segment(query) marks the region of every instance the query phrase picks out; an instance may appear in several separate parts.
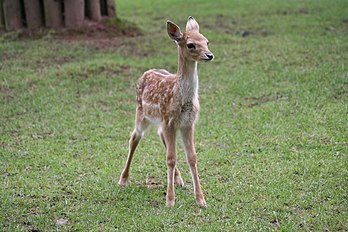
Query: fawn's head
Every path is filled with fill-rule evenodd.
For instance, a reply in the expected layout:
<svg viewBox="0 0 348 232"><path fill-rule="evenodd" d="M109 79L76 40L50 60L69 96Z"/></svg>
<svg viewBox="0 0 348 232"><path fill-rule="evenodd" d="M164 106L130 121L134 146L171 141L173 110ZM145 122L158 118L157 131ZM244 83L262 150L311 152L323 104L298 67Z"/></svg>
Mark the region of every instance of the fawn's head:
<svg viewBox="0 0 348 232"><path fill-rule="evenodd" d="M180 46L182 52L185 57L194 61L209 61L213 60L214 56L212 52L208 48L208 43L209 45L208 39L203 36L203 35L199 33L199 26L196 20L191 16L189 16L186 26L186 32L182 33L177 25L171 21L167 21L167 31L170 38L177 42L178 46Z"/></svg>

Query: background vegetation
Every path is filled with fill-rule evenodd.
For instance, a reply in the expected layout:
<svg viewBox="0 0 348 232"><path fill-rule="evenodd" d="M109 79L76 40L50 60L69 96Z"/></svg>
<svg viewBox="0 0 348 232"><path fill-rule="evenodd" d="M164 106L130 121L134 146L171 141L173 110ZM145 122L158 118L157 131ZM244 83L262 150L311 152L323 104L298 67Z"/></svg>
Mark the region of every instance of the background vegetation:
<svg viewBox="0 0 348 232"><path fill-rule="evenodd" d="M348 173L347 138L348 115L348 2L341 0L246 1L242 0L193 1L151 0L135 1L117 0L117 9L119 18L136 24L143 32L142 36L106 39L89 37L73 42L68 38L55 39L49 34L41 39L29 40L16 39L12 33L1 37L0 54L1 135L0 140L0 227L5 231L114 231L153 231L166 230L170 231L293 230L320 230L335 231L348 229L347 179ZM177 62L176 48L166 34L165 23L169 18L183 28L189 15L194 16L200 24L202 33L211 41L210 47L216 57L214 62L199 65L201 114L197 127L196 138L201 181L208 205L206 211L195 204L191 180L182 149L178 151L178 165L187 184L187 190L176 189L177 200L174 209L165 208L166 172L164 149L153 129L148 133L136 153L131 172L131 184L125 188L118 187L117 181L126 158L128 138L132 129L135 105L135 82L142 72L150 68L165 68L175 73Z"/></svg>

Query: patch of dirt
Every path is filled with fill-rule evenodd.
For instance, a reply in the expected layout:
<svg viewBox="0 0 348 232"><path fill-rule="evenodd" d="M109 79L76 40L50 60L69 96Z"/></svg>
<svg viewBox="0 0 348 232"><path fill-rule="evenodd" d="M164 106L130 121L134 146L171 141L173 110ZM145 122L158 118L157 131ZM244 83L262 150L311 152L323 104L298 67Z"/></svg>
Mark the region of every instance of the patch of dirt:
<svg viewBox="0 0 348 232"><path fill-rule="evenodd" d="M88 44L95 45L97 49L104 50L110 47L118 46L120 43L119 37L125 36L126 37L134 37L144 35L141 31L136 25L126 21L122 21L117 18L108 18L99 22L87 21L83 27L71 29L65 29L57 32L54 36L56 39L67 42L73 42L75 41L84 42Z"/></svg>
<svg viewBox="0 0 348 232"><path fill-rule="evenodd" d="M134 24L130 22L126 21L122 21L117 18L105 18L99 22L90 21L86 20L83 26L76 28L66 28L58 29L54 30L46 28L42 28L37 30L20 30L13 32L9 32L2 35L0 39L3 40L11 40L44 39L54 39L65 42L81 42L93 45L95 45L97 49L101 49L104 50L110 47L116 46L120 44L120 37L134 37L143 35L143 32Z"/></svg>
<svg viewBox="0 0 348 232"><path fill-rule="evenodd" d="M218 14L217 16L216 14L215 20L204 21L200 23L200 24L202 28L206 28L213 31L219 31L229 33L233 33L233 28L236 27L237 24L235 20L222 14Z"/></svg>
<svg viewBox="0 0 348 232"><path fill-rule="evenodd" d="M89 75L103 74L104 75L109 76L114 75L118 75L122 74L123 75L128 73L131 71L131 67L128 65L112 65L108 66L101 66L97 68L93 69L92 68L88 70Z"/></svg>
<svg viewBox="0 0 348 232"><path fill-rule="evenodd" d="M57 72L56 74L58 78L59 77L63 76L80 81L86 80L92 77L92 78L96 75L100 75L105 77L107 78L111 78L115 76L121 76L119 75L125 76L129 76L133 74L132 72L133 72L130 66L126 65L105 65L103 66L93 67L89 67L86 69L79 71L80 72L74 71L68 71L67 73L63 74L58 71Z"/></svg>
<svg viewBox="0 0 348 232"><path fill-rule="evenodd" d="M278 227L279 225L279 223L277 219L274 219L270 221L270 224L274 227Z"/></svg>
<svg viewBox="0 0 348 232"><path fill-rule="evenodd" d="M7 143L1 142L0 143L0 148L4 148L9 146Z"/></svg>
<svg viewBox="0 0 348 232"><path fill-rule="evenodd" d="M27 227L28 231L31 232L39 232L43 231L39 229L35 226L31 225L31 223L29 222L23 221L25 222L21 222L22 225L26 227Z"/></svg>
<svg viewBox="0 0 348 232"><path fill-rule="evenodd" d="M220 28L221 29L225 32L228 33L232 33L234 29L235 28L236 28L239 23L240 22L236 19L232 19L221 14L220 14L216 16L215 25L216 28Z"/></svg>
<svg viewBox="0 0 348 232"><path fill-rule="evenodd" d="M242 37L251 36L249 35L254 35L258 36L265 37L269 35L269 32L263 29L255 29L251 30L247 29L241 29L236 32L236 35L238 35Z"/></svg>
<svg viewBox="0 0 348 232"><path fill-rule="evenodd" d="M6 85L6 86L2 84L0 84L0 92L6 94L12 93L14 91L14 87L13 87Z"/></svg>
<svg viewBox="0 0 348 232"><path fill-rule="evenodd" d="M157 183L156 184L156 180L154 176L148 176L146 180L146 184L147 188L152 189L158 188L162 186Z"/></svg>
<svg viewBox="0 0 348 232"><path fill-rule="evenodd" d="M298 8L300 9L295 9L279 10L275 13L277 14L282 15L306 15L310 13L308 9L306 8Z"/></svg>
<svg viewBox="0 0 348 232"><path fill-rule="evenodd" d="M344 97L348 96L348 90L347 92L348 82L348 74L345 74L343 78L343 81L341 83L337 85L337 89L334 94L333 96L334 98L339 100L340 99L344 98Z"/></svg>
<svg viewBox="0 0 348 232"><path fill-rule="evenodd" d="M45 68L52 66L61 66L65 64L70 62L70 61L74 59L72 56L59 57L55 57L50 56L46 57L43 57L35 62L35 70L38 71L39 71Z"/></svg>
<svg viewBox="0 0 348 232"><path fill-rule="evenodd" d="M224 33L233 34L235 34L242 37L251 36L251 35L256 36L260 36L264 37L270 34L269 33L269 32L263 28L258 28L248 29L247 26L243 25L242 19L234 18L229 17L222 14L218 14L215 18L215 20L213 20L208 23L202 23L202 27L203 27L216 31L220 31Z"/></svg>
<svg viewBox="0 0 348 232"><path fill-rule="evenodd" d="M151 206L158 209L161 208L162 204L162 203L156 200L151 200L150 202Z"/></svg>
<svg viewBox="0 0 348 232"><path fill-rule="evenodd" d="M264 103L270 102L273 101L288 100L288 96L284 95L281 93L278 93L274 94L264 94L259 97L245 97L244 100L248 102L247 106L252 107L260 105Z"/></svg>
<svg viewBox="0 0 348 232"><path fill-rule="evenodd" d="M8 102L12 101L16 99L15 94L15 88L11 86L7 86L6 84L6 86L0 83L0 93L3 94L3 99L7 102Z"/></svg>
<svg viewBox="0 0 348 232"><path fill-rule="evenodd" d="M69 224L69 223L68 219L63 218L59 218L61 219L56 220L55 224L58 226L60 226L64 225Z"/></svg>
<svg viewBox="0 0 348 232"><path fill-rule="evenodd" d="M0 60L5 61L12 60L10 59L15 59L21 56L21 54L19 53L5 51L1 51L3 52L0 52ZM0 63L0 70L2 69L2 65Z"/></svg>
<svg viewBox="0 0 348 232"><path fill-rule="evenodd" d="M348 92L339 92L335 94L334 95L335 100L336 99L340 99L345 97L348 96Z"/></svg>

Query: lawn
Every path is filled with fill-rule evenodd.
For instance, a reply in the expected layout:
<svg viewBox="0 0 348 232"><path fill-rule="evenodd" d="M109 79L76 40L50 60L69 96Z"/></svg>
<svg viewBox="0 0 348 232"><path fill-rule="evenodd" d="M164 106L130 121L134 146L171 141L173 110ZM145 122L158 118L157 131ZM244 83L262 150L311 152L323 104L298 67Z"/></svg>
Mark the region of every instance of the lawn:
<svg viewBox="0 0 348 232"><path fill-rule="evenodd" d="M348 2L343 0L269 0L265 1L239 0L194 1L151 0L135 1L117 0L117 10L119 19L138 25L143 34L135 37L119 36L111 40L79 41L74 42L55 38L49 34L41 38L18 39L14 33L0 37L0 131L0 227L4 231L242 231L269 230L293 231L302 230L327 231L344 231L348 227ZM208 207L204 209L197 206L194 200L192 182L182 148L178 149L178 164L187 187L185 191L176 187L176 206L170 209L165 207L166 177L165 151L154 129L148 132L135 153L129 187L120 187L117 182L127 156L128 140L133 127L135 104L135 86L137 78L148 68L165 68L172 72L176 72L177 54L175 45L167 36L165 24L168 18L183 28L189 15L193 15L200 24L201 32L210 40L210 48L215 56L214 62L199 64L201 114L196 127L196 144L200 176Z"/></svg>

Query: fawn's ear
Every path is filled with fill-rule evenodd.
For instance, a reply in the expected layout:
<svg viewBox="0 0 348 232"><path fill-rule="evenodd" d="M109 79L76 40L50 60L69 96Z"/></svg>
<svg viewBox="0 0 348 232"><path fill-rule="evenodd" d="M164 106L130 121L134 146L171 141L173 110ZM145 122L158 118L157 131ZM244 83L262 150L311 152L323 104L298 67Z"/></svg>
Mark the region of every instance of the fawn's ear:
<svg viewBox="0 0 348 232"><path fill-rule="evenodd" d="M170 38L178 42L179 41L183 38L183 36L182 32L181 32L179 27L174 23L168 20L167 23L167 32Z"/></svg>
<svg viewBox="0 0 348 232"><path fill-rule="evenodd" d="M199 25L195 19L191 16L189 16L186 26L186 31L199 31Z"/></svg>

